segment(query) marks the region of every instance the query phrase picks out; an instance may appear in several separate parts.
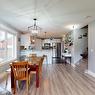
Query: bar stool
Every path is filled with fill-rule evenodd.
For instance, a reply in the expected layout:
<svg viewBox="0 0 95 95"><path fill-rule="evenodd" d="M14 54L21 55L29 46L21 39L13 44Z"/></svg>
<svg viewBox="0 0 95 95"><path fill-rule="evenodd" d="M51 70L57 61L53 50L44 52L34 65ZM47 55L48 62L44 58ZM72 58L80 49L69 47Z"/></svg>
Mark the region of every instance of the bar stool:
<svg viewBox="0 0 95 95"><path fill-rule="evenodd" d="M46 64L48 64L48 60L47 55L43 55L43 56L46 60Z"/></svg>

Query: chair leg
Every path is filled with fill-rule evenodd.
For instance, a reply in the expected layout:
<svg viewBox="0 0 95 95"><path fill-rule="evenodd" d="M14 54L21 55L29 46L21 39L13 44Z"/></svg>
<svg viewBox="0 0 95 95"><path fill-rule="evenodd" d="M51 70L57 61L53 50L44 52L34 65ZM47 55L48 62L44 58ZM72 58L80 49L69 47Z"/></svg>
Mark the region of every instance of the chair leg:
<svg viewBox="0 0 95 95"><path fill-rule="evenodd" d="M48 58L46 56L46 62L48 65Z"/></svg>
<svg viewBox="0 0 95 95"><path fill-rule="evenodd" d="M40 69L39 74L40 78L42 75L42 66L38 69Z"/></svg>
<svg viewBox="0 0 95 95"><path fill-rule="evenodd" d="M29 82L30 81L26 80L26 88L28 94L28 86Z"/></svg>
<svg viewBox="0 0 95 95"><path fill-rule="evenodd" d="M15 95L16 91L16 80L14 78L14 85L13 92Z"/></svg>
<svg viewBox="0 0 95 95"><path fill-rule="evenodd" d="M31 76L29 74L29 79L28 84L30 85Z"/></svg>

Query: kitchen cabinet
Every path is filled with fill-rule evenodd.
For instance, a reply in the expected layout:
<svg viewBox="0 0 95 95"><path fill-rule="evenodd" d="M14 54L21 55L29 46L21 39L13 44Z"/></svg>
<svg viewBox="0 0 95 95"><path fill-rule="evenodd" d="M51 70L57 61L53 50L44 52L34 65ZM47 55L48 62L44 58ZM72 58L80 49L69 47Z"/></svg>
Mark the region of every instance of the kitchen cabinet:
<svg viewBox="0 0 95 95"><path fill-rule="evenodd" d="M28 47L30 44L30 34L22 34L21 37L21 46L24 46L25 48L29 48Z"/></svg>

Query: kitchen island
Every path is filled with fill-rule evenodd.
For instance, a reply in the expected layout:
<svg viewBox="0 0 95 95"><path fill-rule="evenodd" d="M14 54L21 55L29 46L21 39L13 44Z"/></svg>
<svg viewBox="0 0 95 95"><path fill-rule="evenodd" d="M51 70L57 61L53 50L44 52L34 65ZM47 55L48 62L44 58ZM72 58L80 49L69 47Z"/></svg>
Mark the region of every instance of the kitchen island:
<svg viewBox="0 0 95 95"><path fill-rule="evenodd" d="M48 61L47 63L45 58L44 63L45 64L52 64L52 49L48 49L50 50L21 50L20 52L20 56L26 56L30 54L37 54L37 56L40 56L47 55L47 61Z"/></svg>

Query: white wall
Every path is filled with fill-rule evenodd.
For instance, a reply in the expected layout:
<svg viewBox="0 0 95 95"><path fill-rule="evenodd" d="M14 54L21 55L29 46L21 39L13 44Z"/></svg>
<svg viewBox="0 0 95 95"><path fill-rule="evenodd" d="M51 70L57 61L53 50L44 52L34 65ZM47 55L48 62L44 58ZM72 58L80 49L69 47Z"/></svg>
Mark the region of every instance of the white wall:
<svg viewBox="0 0 95 95"><path fill-rule="evenodd" d="M88 46L88 37L83 37L83 34L88 32L88 29L86 28L82 29L78 29L73 31L73 35L74 39L73 37L74 42L73 45L72 54L73 58L72 59L72 63L77 63L82 57L81 58L80 54L83 53ZM82 35L82 39L78 39L78 38L81 34Z"/></svg>
<svg viewBox="0 0 95 95"><path fill-rule="evenodd" d="M95 21L93 22L88 25L88 70L95 73Z"/></svg>

